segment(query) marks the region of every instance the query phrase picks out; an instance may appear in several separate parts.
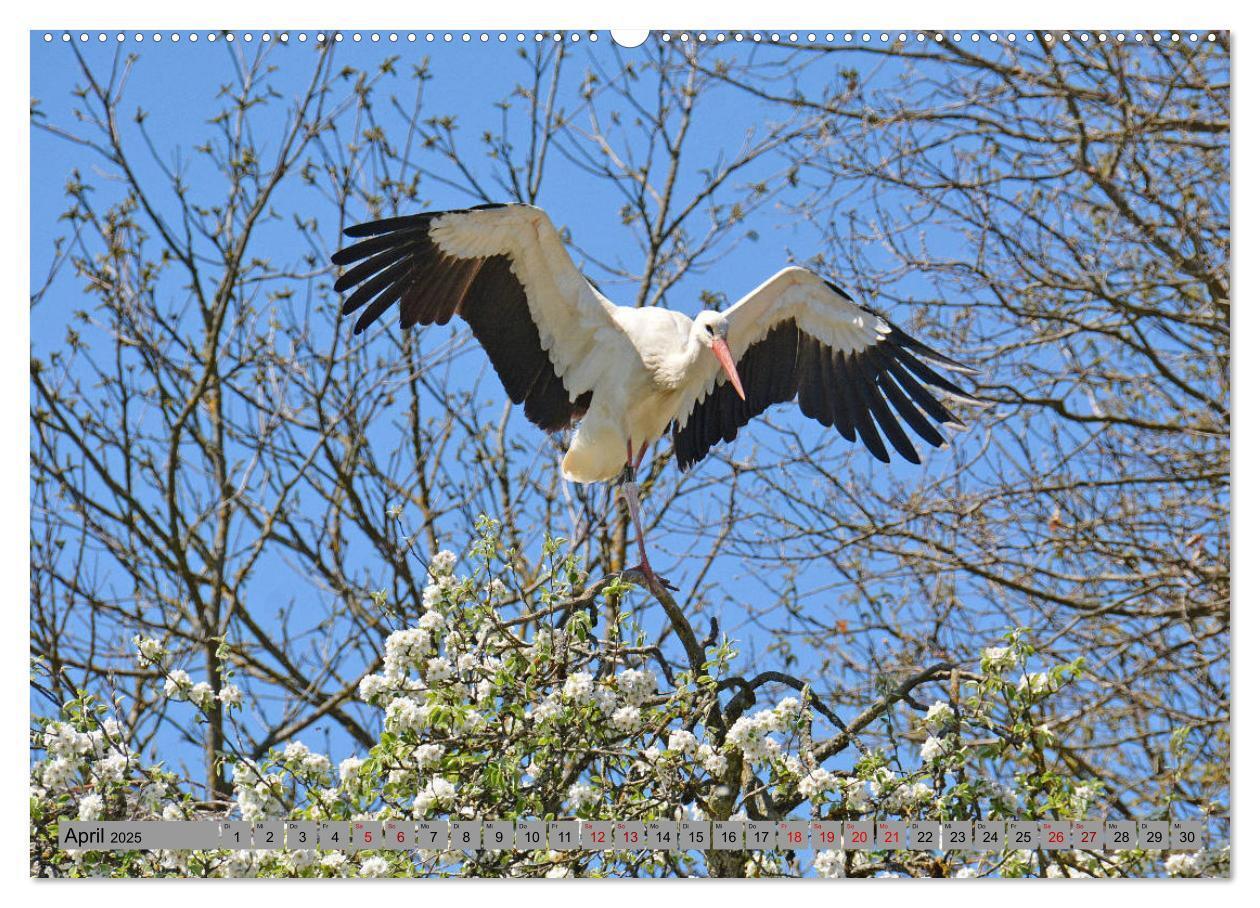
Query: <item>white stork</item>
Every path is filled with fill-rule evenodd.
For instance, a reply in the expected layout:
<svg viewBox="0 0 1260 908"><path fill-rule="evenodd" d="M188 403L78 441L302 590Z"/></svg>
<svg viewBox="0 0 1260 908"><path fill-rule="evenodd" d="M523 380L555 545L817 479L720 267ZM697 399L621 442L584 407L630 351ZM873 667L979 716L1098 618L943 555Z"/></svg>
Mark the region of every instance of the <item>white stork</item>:
<svg viewBox="0 0 1260 908"><path fill-rule="evenodd" d="M353 329L358 334L398 303L400 327L446 323L457 313L469 324L514 403L524 404L525 417L549 433L577 426L561 465L565 479L583 484L618 478L636 529L644 574L652 585L658 581L648 563L634 478L646 448L672 427L675 457L683 470L699 462L718 441L732 441L741 427L773 404L797 399L802 413L863 444L883 463L890 459L878 429L904 459L919 464L919 457L897 416L933 447L947 443L934 423L960 429L961 424L923 385L967 402L980 403L933 368L975 375L975 371L930 349L852 299L843 289L802 267L786 267L725 311L703 311L695 318L664 309L617 306L605 297L579 272L546 212L533 206L512 203L391 218L349 227L345 236L364 239L335 253L333 263L349 267L334 284L337 293L355 288L343 304L343 315L363 309Z"/></svg>

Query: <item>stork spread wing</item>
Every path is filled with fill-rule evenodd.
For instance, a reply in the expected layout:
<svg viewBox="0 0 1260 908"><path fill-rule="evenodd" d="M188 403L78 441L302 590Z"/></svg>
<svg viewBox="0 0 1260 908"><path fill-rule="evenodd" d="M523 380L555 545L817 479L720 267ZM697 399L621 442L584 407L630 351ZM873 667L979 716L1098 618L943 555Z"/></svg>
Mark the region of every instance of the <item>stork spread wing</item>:
<svg viewBox="0 0 1260 908"><path fill-rule="evenodd" d="M855 302L842 289L807 270L794 267L780 272L726 311L729 344L747 399L742 401L715 363L705 381L683 402L673 429L676 459L683 469L701 460L714 444L735 439L738 429L773 404L797 399L803 414L835 428L850 442L859 439L883 463L890 459L877 427L902 458L917 464L920 459L901 422L934 447L942 447L946 441L934 423L959 428L962 423L923 386L928 385L965 402L980 403L936 370L976 374L974 370L942 355Z"/></svg>
<svg viewBox="0 0 1260 908"><path fill-rule="evenodd" d="M338 266L350 266L333 285L337 293L355 288L343 304L343 315L363 309L353 329L357 335L397 302L400 326L446 324L456 313L463 317L488 355L512 402L524 405L527 418L549 432L566 428L585 413L603 360L594 354L597 347L629 344L611 313L611 305L599 295L572 262L556 229L543 211L528 205L491 205L387 219L349 227L346 236L366 239L338 251L331 260Z"/></svg>

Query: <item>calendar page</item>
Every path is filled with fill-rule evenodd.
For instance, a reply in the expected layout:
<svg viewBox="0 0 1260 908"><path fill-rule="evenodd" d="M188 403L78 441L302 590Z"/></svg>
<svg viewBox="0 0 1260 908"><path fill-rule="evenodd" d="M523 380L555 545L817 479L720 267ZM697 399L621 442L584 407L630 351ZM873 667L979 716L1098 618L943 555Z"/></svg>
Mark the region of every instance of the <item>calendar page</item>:
<svg viewBox="0 0 1260 908"><path fill-rule="evenodd" d="M815 28L436 28L413 24L345 29L53 28L29 32L30 877L41 878L1200 878L1230 876L1231 35L1226 29L844 28L839 7Z"/></svg>

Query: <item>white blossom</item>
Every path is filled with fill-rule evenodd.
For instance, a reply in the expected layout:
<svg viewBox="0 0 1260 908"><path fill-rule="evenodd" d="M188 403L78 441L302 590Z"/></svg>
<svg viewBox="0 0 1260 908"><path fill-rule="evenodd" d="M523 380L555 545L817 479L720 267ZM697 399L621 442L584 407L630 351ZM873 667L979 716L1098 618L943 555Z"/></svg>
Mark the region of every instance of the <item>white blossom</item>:
<svg viewBox="0 0 1260 908"><path fill-rule="evenodd" d="M390 689L390 681L379 674L370 674L364 676L359 683L358 690L360 699L369 703L386 691Z"/></svg>
<svg viewBox="0 0 1260 908"><path fill-rule="evenodd" d="M727 741L742 750L747 750L754 740L758 740L765 734L754 720L745 716L736 720L728 730Z"/></svg>
<svg viewBox="0 0 1260 908"><path fill-rule="evenodd" d="M1082 784L1074 787L1071 798L1072 806L1076 813L1080 814L1084 814L1088 809L1095 796L1095 789L1091 786L1087 784Z"/></svg>
<svg viewBox="0 0 1260 908"><path fill-rule="evenodd" d="M233 684L229 683L222 686L217 696L218 700L226 706L231 707L238 707L242 705L243 701L243 694L240 688Z"/></svg>
<svg viewBox="0 0 1260 908"><path fill-rule="evenodd" d="M220 867L224 877L235 878L249 877L255 875L254 858L253 852L248 850L230 851Z"/></svg>
<svg viewBox="0 0 1260 908"><path fill-rule="evenodd" d="M433 657L428 660L426 668L426 678L432 684L437 684L451 678L454 674L454 668L451 662L445 657Z"/></svg>
<svg viewBox="0 0 1260 908"><path fill-rule="evenodd" d="M314 864L316 856L315 850L311 849L297 849L288 852L284 855L283 860L286 866L293 871L296 872L306 869Z"/></svg>
<svg viewBox="0 0 1260 908"><path fill-rule="evenodd" d="M901 786L890 792L884 800L884 806L890 810L911 810L932 798L933 790L923 782L917 782L910 786Z"/></svg>
<svg viewBox="0 0 1260 908"><path fill-rule="evenodd" d="M600 799L600 793L594 786L580 781L570 786L568 790L568 800L577 809L597 803Z"/></svg>
<svg viewBox="0 0 1260 908"><path fill-rule="evenodd" d="M697 757L705 770L715 777L720 777L726 774L728 766L728 758L718 751L711 745L706 743L699 746L697 750Z"/></svg>
<svg viewBox="0 0 1260 908"><path fill-rule="evenodd" d="M943 740L935 736L928 736L920 748L920 757L923 762L931 762L944 755L948 752L947 746Z"/></svg>
<svg viewBox="0 0 1260 908"><path fill-rule="evenodd" d="M981 663L982 669L990 672L997 673L1013 668L1016 662L1016 655L1010 647L991 647L983 649Z"/></svg>
<svg viewBox="0 0 1260 908"><path fill-rule="evenodd" d="M275 774L270 774L260 777L254 767L241 761L234 765L233 780L237 804L243 819L247 821L256 821L281 812L283 806L273 794L282 787L281 777Z"/></svg>
<svg viewBox="0 0 1260 908"><path fill-rule="evenodd" d="M390 701L386 708L385 722L387 727L396 731L410 730L419 731L426 727L432 708L427 704L421 704L409 697L396 697Z"/></svg>
<svg viewBox="0 0 1260 908"><path fill-rule="evenodd" d="M658 683L657 675L649 669L627 669L616 676L616 685L624 700L631 705L641 705L657 693Z"/></svg>
<svg viewBox="0 0 1260 908"><path fill-rule="evenodd" d="M164 656L165 652L161 642L154 638L142 636L138 634L131 639L137 650L137 662L140 667L145 667L159 664Z"/></svg>
<svg viewBox="0 0 1260 908"><path fill-rule="evenodd" d="M592 696L595 703L602 713L606 715L612 715L618 710L618 700L615 691L605 686L599 686L595 688Z"/></svg>
<svg viewBox="0 0 1260 908"><path fill-rule="evenodd" d="M98 820L102 813L104 806L103 798L98 794L92 793L83 796L79 802L78 818L81 820L91 821Z"/></svg>
<svg viewBox="0 0 1260 908"><path fill-rule="evenodd" d="M243 820L250 822L259 820L266 816L265 805L250 788L237 791L236 801Z"/></svg>
<svg viewBox="0 0 1260 908"><path fill-rule="evenodd" d="M948 703L937 700L929 707L923 721L929 730L934 733L938 732L944 728L953 717L953 712Z"/></svg>
<svg viewBox="0 0 1260 908"><path fill-rule="evenodd" d="M106 718L101 724L101 728L90 734L93 750L99 755L109 749L117 751L126 751L127 749L124 741L125 731L119 722L113 718Z"/></svg>
<svg viewBox="0 0 1260 908"><path fill-rule="evenodd" d="M541 723L560 715L562 711L561 705L549 696L534 706L529 714L535 722Z"/></svg>
<svg viewBox="0 0 1260 908"><path fill-rule="evenodd" d="M362 861L359 870L360 877L376 878L385 876L389 874L390 868L387 860L380 856L373 856Z"/></svg>
<svg viewBox="0 0 1260 908"><path fill-rule="evenodd" d="M837 781L833 775L820 767L816 767L801 778L798 784L798 791L804 797L811 800L831 789L836 787Z"/></svg>
<svg viewBox="0 0 1260 908"><path fill-rule="evenodd" d="M361 769L364 763L363 759L352 756L344 759L339 763L338 770L338 774L343 785L352 785L358 780Z"/></svg>
<svg viewBox="0 0 1260 908"><path fill-rule="evenodd" d="M423 590L422 595L422 604L425 609L432 610L437 608L441 601L442 597L446 591L446 584L434 582L426 585ZM428 614L434 613L431 610Z"/></svg>
<svg viewBox="0 0 1260 908"><path fill-rule="evenodd" d="M86 752L91 746L90 739L80 733L67 723L51 722L45 727L42 738L43 747L48 753L50 757L73 757Z"/></svg>
<svg viewBox="0 0 1260 908"><path fill-rule="evenodd" d="M567 643L566 636L563 631L557 630L547 627L543 627L537 631L529 651L532 658L536 660L542 659L557 651L564 649Z"/></svg>
<svg viewBox="0 0 1260 908"><path fill-rule="evenodd" d="M305 757L302 762L303 768L310 772L325 773L331 771L331 761L329 757L321 753L312 752Z"/></svg>
<svg viewBox="0 0 1260 908"><path fill-rule="evenodd" d="M688 755L694 753L698 747L698 743L695 736L692 732L685 730L675 730L670 733L667 744L667 750L674 751Z"/></svg>
<svg viewBox="0 0 1260 908"><path fill-rule="evenodd" d="M386 638L384 660L386 677L398 677L404 675L409 669L418 669L433 650L432 636L428 628L417 627L395 631ZM359 687L362 694L362 681Z"/></svg>
<svg viewBox="0 0 1260 908"><path fill-rule="evenodd" d="M320 859L320 863L323 868L340 873L348 861L347 855L343 852L338 851L327 854Z"/></svg>
<svg viewBox="0 0 1260 908"><path fill-rule="evenodd" d="M767 851L757 851L745 863L745 875L751 877L774 877L779 875L779 869L775 860Z"/></svg>
<svg viewBox="0 0 1260 908"><path fill-rule="evenodd" d="M842 878L846 876L844 851L828 850L819 851L815 857L813 863L814 870L820 878Z"/></svg>
<svg viewBox="0 0 1260 908"><path fill-rule="evenodd" d="M1018 685L1018 691L1030 693L1034 696L1040 696L1053 691L1053 684L1049 675L1044 672L1036 672L1022 676Z"/></svg>
<svg viewBox="0 0 1260 908"><path fill-rule="evenodd" d="M112 753L97 761L92 766L93 774L99 782L104 783L122 781L125 775L129 762L127 756L121 753Z"/></svg>
<svg viewBox="0 0 1260 908"><path fill-rule="evenodd" d="M628 705L620 708L612 715L612 722L617 729L626 733L632 732L638 728L641 722L641 710L635 706Z"/></svg>
<svg viewBox="0 0 1260 908"><path fill-rule="evenodd" d="M579 703L586 703L592 699L594 690L594 679L590 673L583 671L571 673L566 679L562 691L563 698Z"/></svg>
<svg viewBox="0 0 1260 908"><path fill-rule="evenodd" d="M60 788L72 779L78 768L77 762L65 757L57 757L45 763L41 775L42 781L49 788Z"/></svg>
<svg viewBox="0 0 1260 908"><path fill-rule="evenodd" d="M1195 853L1179 852L1170 854L1164 861L1164 868L1170 876L1189 877L1199 876L1202 872L1204 863L1204 853L1200 851Z"/></svg>
<svg viewBox="0 0 1260 908"><path fill-rule="evenodd" d="M416 746L414 753L414 759L419 770L424 770L436 765L444 754L445 750L443 746L435 743L427 743Z"/></svg>
<svg viewBox="0 0 1260 908"><path fill-rule="evenodd" d="M916 803L920 804L925 802L931 800L934 795L933 789L925 783L920 781L911 786L907 793L911 803Z"/></svg>
<svg viewBox="0 0 1260 908"><path fill-rule="evenodd" d="M452 576L457 559L456 554L448 550L441 550L433 555L429 565L429 575L435 579Z"/></svg>
<svg viewBox="0 0 1260 908"><path fill-rule="evenodd" d="M164 684L164 694L167 698L175 700L182 700L186 698L189 691L192 687L192 680L188 673L181 669L175 669L169 672Z"/></svg>
<svg viewBox="0 0 1260 908"><path fill-rule="evenodd" d="M780 748L779 744L767 734L768 729L777 728L782 717L771 711L764 711L751 717L745 716L736 720L728 731L727 740L741 751L745 758L754 763L763 762L777 754Z"/></svg>
<svg viewBox="0 0 1260 908"><path fill-rule="evenodd" d="M417 795L415 801L415 809L418 815L425 815L434 807L449 806L453 803L456 793L455 786L449 781L441 777L435 777L430 779Z"/></svg>
<svg viewBox="0 0 1260 908"><path fill-rule="evenodd" d="M874 796L879 797L895 789L900 783L894 774L886 767L880 766L874 771L870 783Z"/></svg>
<svg viewBox="0 0 1260 908"><path fill-rule="evenodd" d="M801 701L795 697L785 697L773 708L776 730L788 731L801 716Z"/></svg>
<svg viewBox="0 0 1260 908"><path fill-rule="evenodd" d="M445 630L447 626L447 619L439 612L434 610L430 610L421 615L417 623L417 628L431 635L435 635Z"/></svg>
<svg viewBox="0 0 1260 908"><path fill-rule="evenodd" d="M210 684L206 681L196 682L188 691L187 696L188 700L196 706L203 709L207 708L215 701L215 694Z"/></svg>
<svg viewBox="0 0 1260 908"><path fill-rule="evenodd" d="M144 785L137 797L138 803L146 810L150 812L157 812L168 793L168 786L164 781L157 780Z"/></svg>
<svg viewBox="0 0 1260 908"><path fill-rule="evenodd" d="M251 762L241 761L233 764L233 783L236 785L251 785L259 781L260 777L255 766Z"/></svg>
<svg viewBox="0 0 1260 908"><path fill-rule="evenodd" d="M158 860L163 868L170 870L178 871L183 875L187 875L189 852L182 850L176 851L165 849L159 849L156 853Z"/></svg>
<svg viewBox="0 0 1260 908"><path fill-rule="evenodd" d="M868 811L872 806L872 799L870 789L866 782L860 779L855 779L848 782L845 787L845 800L848 807L854 810L862 812Z"/></svg>
<svg viewBox="0 0 1260 908"><path fill-rule="evenodd" d="M411 769L399 768L389 769L386 779L387 784L402 786L416 783L416 772Z"/></svg>

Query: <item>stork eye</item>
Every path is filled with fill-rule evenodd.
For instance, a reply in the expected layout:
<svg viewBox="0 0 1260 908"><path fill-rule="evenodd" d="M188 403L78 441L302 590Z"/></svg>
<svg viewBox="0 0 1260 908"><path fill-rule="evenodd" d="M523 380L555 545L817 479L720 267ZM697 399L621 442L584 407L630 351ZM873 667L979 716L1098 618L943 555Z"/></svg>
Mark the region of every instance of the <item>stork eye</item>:
<svg viewBox="0 0 1260 908"><path fill-rule="evenodd" d="M714 334L714 326L711 324L706 325L706 330L710 336Z"/></svg>

